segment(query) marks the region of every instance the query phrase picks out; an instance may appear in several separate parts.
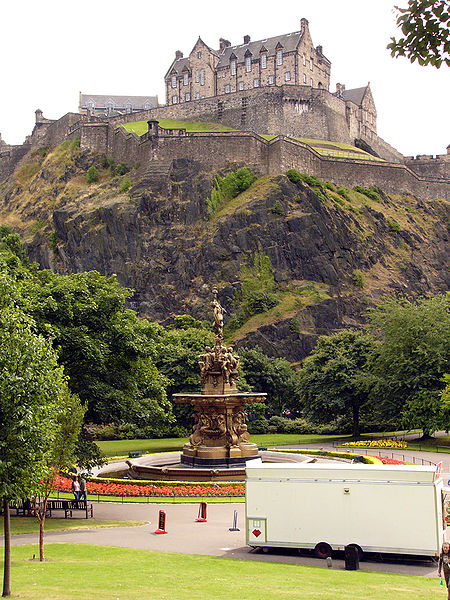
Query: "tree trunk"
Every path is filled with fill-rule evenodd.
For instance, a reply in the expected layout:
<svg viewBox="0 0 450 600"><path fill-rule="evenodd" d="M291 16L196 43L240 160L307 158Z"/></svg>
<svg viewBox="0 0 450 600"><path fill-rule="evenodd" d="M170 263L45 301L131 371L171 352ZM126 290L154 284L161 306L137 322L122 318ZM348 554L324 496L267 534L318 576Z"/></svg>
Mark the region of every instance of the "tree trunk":
<svg viewBox="0 0 450 600"><path fill-rule="evenodd" d="M352 405L352 410L353 423L352 432L352 437L355 438L359 437L360 433L359 418L359 406Z"/></svg>
<svg viewBox="0 0 450 600"><path fill-rule="evenodd" d="M45 514L45 510L44 513L39 521L40 528L39 531L39 546L40 558L40 562L44 562L45 561L44 550L44 536Z"/></svg>
<svg viewBox="0 0 450 600"><path fill-rule="evenodd" d="M4 530L4 571L3 590L2 597L10 596L11 594L11 542L10 521L9 500L3 497Z"/></svg>

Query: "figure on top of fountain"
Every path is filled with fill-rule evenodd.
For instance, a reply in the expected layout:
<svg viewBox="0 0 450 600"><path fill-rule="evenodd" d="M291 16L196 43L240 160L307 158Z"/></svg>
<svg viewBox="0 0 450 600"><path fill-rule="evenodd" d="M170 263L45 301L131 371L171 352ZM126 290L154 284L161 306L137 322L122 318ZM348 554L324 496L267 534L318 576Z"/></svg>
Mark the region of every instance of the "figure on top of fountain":
<svg viewBox="0 0 450 600"><path fill-rule="evenodd" d="M223 315L225 310L221 305L217 298L217 289L213 288L214 298L211 304L213 308L214 316L214 328L216 332L215 344L214 348L206 346L206 352L199 357L199 364L201 376L201 381L204 385L203 389L203 393L223 394L233 391L237 391L235 383L238 375L239 360L239 356L235 355L232 347L223 345Z"/></svg>
<svg viewBox="0 0 450 600"><path fill-rule="evenodd" d="M214 320L214 324L213 326L217 336L220 340L220 343L223 339L223 326L224 318L223 316L226 311L221 305L219 300L217 298L218 290L215 288L213 288L214 300L210 303L213 308Z"/></svg>

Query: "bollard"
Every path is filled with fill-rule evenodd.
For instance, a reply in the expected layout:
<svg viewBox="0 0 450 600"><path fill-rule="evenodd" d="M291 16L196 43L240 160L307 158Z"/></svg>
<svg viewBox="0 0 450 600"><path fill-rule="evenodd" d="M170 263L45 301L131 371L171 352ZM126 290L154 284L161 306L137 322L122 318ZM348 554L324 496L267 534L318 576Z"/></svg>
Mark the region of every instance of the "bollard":
<svg viewBox="0 0 450 600"><path fill-rule="evenodd" d="M329 555L326 559L327 564L327 568L332 568L332 559Z"/></svg>
<svg viewBox="0 0 450 600"><path fill-rule="evenodd" d="M194 521L199 522L207 522L207 503L205 502L200 502L199 508L198 515L197 519Z"/></svg>
<svg viewBox="0 0 450 600"><path fill-rule="evenodd" d="M359 570L359 559L358 550L356 546L351 544L344 547L345 557L345 570Z"/></svg>
<svg viewBox="0 0 450 600"><path fill-rule="evenodd" d="M167 534L166 527L166 515L165 511L160 510L159 513L158 525L158 529L153 533L157 534Z"/></svg>
<svg viewBox="0 0 450 600"><path fill-rule="evenodd" d="M238 511L236 510L234 510L233 523L233 525L230 529L229 527L229 531L239 531L241 530L237 527Z"/></svg>

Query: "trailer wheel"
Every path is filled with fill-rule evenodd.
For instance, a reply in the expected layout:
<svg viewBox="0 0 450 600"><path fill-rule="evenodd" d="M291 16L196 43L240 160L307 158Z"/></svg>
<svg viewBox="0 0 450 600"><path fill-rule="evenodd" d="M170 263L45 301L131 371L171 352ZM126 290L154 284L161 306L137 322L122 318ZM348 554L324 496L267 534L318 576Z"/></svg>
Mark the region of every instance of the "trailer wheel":
<svg viewBox="0 0 450 600"><path fill-rule="evenodd" d="M351 547L356 548L356 549L358 556L358 560L361 561L363 560L364 554L364 553L360 546L356 544L353 543L348 545L348 547Z"/></svg>
<svg viewBox="0 0 450 600"><path fill-rule="evenodd" d="M331 556L332 552L332 548L331 547L328 543L324 542L321 542L316 545L314 550L316 557L323 559L325 559L330 556Z"/></svg>

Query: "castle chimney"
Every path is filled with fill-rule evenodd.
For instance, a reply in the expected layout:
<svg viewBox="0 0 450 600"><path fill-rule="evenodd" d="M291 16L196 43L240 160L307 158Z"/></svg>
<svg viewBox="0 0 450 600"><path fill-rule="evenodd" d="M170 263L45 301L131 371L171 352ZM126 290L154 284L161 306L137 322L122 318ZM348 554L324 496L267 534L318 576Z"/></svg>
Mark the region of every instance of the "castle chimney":
<svg viewBox="0 0 450 600"><path fill-rule="evenodd" d="M250 37L249 35L245 35L244 38L244 44L246 44L250 43Z"/></svg>
<svg viewBox="0 0 450 600"><path fill-rule="evenodd" d="M175 59L177 60L183 58L183 53L181 51L177 50L175 53Z"/></svg>
<svg viewBox="0 0 450 600"><path fill-rule="evenodd" d="M42 110L38 109L35 112L35 122L38 123L42 121L43 119L43 114Z"/></svg>
<svg viewBox="0 0 450 600"><path fill-rule="evenodd" d="M219 39L220 51L223 52L227 47L231 46L231 42L223 38L221 38Z"/></svg>
<svg viewBox="0 0 450 600"><path fill-rule="evenodd" d="M305 18L302 18L300 22L300 31L302 34L307 30L309 25L309 21Z"/></svg>
<svg viewBox="0 0 450 600"><path fill-rule="evenodd" d="M323 55L323 49L322 45L318 45L320 46L317 46L316 50L318 54Z"/></svg>
<svg viewBox="0 0 450 600"><path fill-rule="evenodd" d="M343 92L345 91L345 86L344 84L336 83L336 94L338 97L342 97Z"/></svg>

